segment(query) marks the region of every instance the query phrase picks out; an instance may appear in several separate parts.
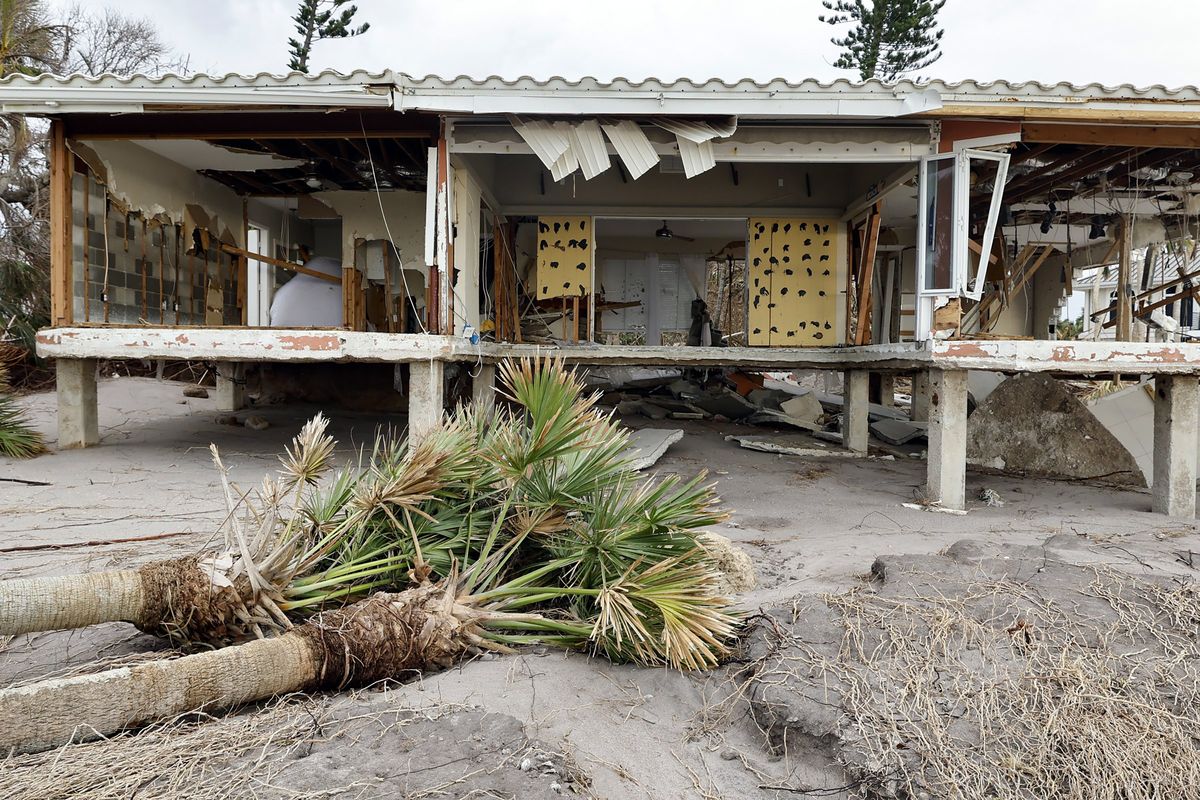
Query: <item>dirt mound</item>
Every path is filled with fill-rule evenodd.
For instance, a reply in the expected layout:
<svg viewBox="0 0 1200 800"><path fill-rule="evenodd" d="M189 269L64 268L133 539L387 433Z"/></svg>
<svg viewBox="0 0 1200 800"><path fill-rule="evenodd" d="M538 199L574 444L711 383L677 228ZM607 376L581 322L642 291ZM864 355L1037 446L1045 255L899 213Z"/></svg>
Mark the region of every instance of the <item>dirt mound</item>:
<svg viewBox="0 0 1200 800"><path fill-rule="evenodd" d="M1135 459L1107 428L1059 381L1041 374L1027 374L1010 378L1000 385L968 419L967 459L971 463L1019 474L1096 480L1113 485L1144 487L1146 482Z"/></svg>

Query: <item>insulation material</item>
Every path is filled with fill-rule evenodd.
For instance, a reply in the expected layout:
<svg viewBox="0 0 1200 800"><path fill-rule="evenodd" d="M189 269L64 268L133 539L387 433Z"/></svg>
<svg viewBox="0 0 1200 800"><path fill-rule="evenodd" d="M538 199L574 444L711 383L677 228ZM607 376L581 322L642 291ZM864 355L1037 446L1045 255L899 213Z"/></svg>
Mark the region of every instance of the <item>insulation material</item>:
<svg viewBox="0 0 1200 800"><path fill-rule="evenodd" d="M748 343L753 346L835 346L838 342L837 327L838 221L834 219L774 218L751 218L749 222L749 328Z"/></svg>
<svg viewBox="0 0 1200 800"><path fill-rule="evenodd" d="M585 179L590 180L610 168L611 163L604 137L598 122L593 119L572 126L570 134L571 147L576 154Z"/></svg>
<svg viewBox="0 0 1200 800"><path fill-rule="evenodd" d="M593 219L588 216L544 216L538 218L537 298L585 296L591 293L594 254Z"/></svg>
<svg viewBox="0 0 1200 800"><path fill-rule="evenodd" d="M660 161L659 157L648 137L636 122L629 120L623 120L613 123L602 123L601 127L622 161L631 178L636 180Z"/></svg>

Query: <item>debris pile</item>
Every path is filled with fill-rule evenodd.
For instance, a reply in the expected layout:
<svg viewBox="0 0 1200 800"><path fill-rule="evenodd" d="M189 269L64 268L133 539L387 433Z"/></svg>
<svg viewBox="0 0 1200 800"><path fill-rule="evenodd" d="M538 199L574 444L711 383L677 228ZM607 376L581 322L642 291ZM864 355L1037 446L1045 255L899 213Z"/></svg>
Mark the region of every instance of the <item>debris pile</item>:
<svg viewBox="0 0 1200 800"><path fill-rule="evenodd" d="M772 428L806 432L821 440L839 445L844 397L801 385L787 375L755 374L732 370L691 370L612 367L591 369L588 376L589 386L605 393L600 403L612 407L623 417L642 416L655 421L672 420L697 420L730 421ZM872 434L880 441L890 446L919 445L926 435L927 423L910 422L906 411L889 406L871 403L868 412ZM779 442L780 447L833 450L802 436L792 436L796 441ZM784 452L774 448L767 452Z"/></svg>

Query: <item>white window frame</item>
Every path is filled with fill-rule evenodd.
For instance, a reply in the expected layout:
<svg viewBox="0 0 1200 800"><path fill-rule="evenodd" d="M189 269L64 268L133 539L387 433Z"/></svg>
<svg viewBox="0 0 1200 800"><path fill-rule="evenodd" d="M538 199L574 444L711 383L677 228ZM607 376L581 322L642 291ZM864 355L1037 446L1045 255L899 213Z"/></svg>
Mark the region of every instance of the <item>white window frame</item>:
<svg viewBox="0 0 1200 800"><path fill-rule="evenodd" d="M1010 159L1009 154L963 148L955 152L921 157L918 174L917 297L916 340L930 339L934 311L940 299L962 296L977 300L981 298L989 260L990 244L994 237ZM926 288L926 277L930 268L927 249L928 213L928 182L931 170L945 161L953 161L954 178L952 195L948 200L951 204L951 247L950 282L947 287ZM970 261L969 238L970 176L972 160L998 162L997 174L981 245L982 252L974 275L969 280L967 274Z"/></svg>

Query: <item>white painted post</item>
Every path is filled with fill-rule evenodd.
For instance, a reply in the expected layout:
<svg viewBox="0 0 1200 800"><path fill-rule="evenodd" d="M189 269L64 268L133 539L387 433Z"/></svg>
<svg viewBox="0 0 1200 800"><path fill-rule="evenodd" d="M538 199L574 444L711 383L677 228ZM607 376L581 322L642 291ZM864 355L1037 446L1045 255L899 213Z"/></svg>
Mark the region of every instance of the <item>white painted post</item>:
<svg viewBox="0 0 1200 800"><path fill-rule="evenodd" d="M1200 378L1194 375L1182 376L1157 375L1155 379L1154 408L1153 469L1152 510L1156 513L1163 513L1173 517L1190 519L1195 518L1196 503L1197 449L1198 444L1197 423L1200 412Z"/></svg>
<svg viewBox="0 0 1200 800"><path fill-rule="evenodd" d="M444 362L436 360L410 362L409 367L408 422L408 438L410 446L418 443L439 425L444 411Z"/></svg>
<svg viewBox="0 0 1200 800"><path fill-rule="evenodd" d="M842 436L844 446L853 451L866 453L868 449L869 431L869 372L864 370L853 370L844 372L843 381Z"/></svg>
<svg viewBox="0 0 1200 800"><path fill-rule="evenodd" d="M963 370L934 370L929 371L928 379L929 393L929 418L927 460L927 499L946 508L961 510L965 508L965 488L967 421L967 372Z"/></svg>
<svg viewBox="0 0 1200 800"><path fill-rule="evenodd" d="M58 445L60 449L84 448L97 444L99 439L96 371L97 363L94 359L68 359L60 358L55 361L58 411Z"/></svg>
<svg viewBox="0 0 1200 800"><path fill-rule="evenodd" d="M484 363L475 367L478 371L472 380L472 400L479 408L491 407L495 402L496 364Z"/></svg>
<svg viewBox="0 0 1200 800"><path fill-rule="evenodd" d="M244 393L245 379L245 365L240 362L220 362L217 366L217 373L215 393L217 409L223 412L235 412L245 407Z"/></svg>

